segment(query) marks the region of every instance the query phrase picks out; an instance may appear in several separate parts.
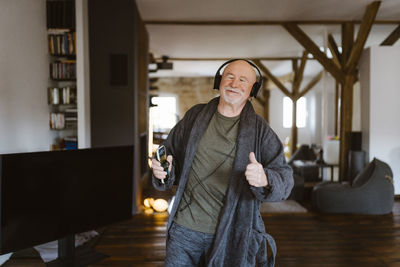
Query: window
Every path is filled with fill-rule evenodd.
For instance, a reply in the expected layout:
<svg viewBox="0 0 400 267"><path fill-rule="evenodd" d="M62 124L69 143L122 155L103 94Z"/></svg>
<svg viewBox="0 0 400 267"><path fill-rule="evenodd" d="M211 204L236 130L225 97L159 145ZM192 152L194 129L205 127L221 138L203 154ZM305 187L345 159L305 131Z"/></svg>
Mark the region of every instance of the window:
<svg viewBox="0 0 400 267"><path fill-rule="evenodd" d="M297 100L297 107L296 116L297 114L296 124L298 128L302 128L306 127L307 110L306 109L306 97L302 97ZM292 110L293 106L292 101L289 97L284 97L283 100L283 127L286 128L291 128L292 126Z"/></svg>
<svg viewBox="0 0 400 267"><path fill-rule="evenodd" d="M165 97L152 97L152 104L158 105L151 108L151 119L153 123L153 131L162 132L166 132L173 128L177 122L176 101L176 97L172 96L167 96Z"/></svg>

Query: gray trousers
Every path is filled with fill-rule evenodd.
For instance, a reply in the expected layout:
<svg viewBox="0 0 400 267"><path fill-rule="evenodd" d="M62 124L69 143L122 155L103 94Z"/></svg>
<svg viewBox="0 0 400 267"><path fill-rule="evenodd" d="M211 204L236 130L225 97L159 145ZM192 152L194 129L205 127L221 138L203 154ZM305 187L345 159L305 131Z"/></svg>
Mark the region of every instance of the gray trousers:
<svg viewBox="0 0 400 267"><path fill-rule="evenodd" d="M165 267L176 267L187 266L196 267L205 266L206 259L208 255L209 251L214 239L214 234L208 234L192 230L173 222L169 232L169 238L166 245L166 252Z"/></svg>

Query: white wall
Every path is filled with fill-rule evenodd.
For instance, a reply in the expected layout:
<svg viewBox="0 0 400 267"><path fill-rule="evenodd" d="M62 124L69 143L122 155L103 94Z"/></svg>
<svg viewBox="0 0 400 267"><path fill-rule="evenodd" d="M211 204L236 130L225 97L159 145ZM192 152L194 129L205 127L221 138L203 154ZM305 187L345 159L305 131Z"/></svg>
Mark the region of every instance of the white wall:
<svg viewBox="0 0 400 267"><path fill-rule="evenodd" d="M375 157L389 164L392 169L395 188L395 194L400 194L400 107L399 103L400 95L400 77L399 73L400 67L400 47L392 47L370 47L364 51L361 59L360 66L361 102L361 127L363 135L363 148L367 153L367 160L370 161Z"/></svg>
<svg viewBox="0 0 400 267"><path fill-rule="evenodd" d="M352 131L361 131L361 90L360 83L359 81L355 83L353 89L353 107L352 126Z"/></svg>
<svg viewBox="0 0 400 267"><path fill-rule="evenodd" d="M49 150L53 135L49 129L49 114L47 102L48 67L47 50L46 15L46 6L45 1L19 0L0 0L0 7L0 132L0 153L5 153Z"/></svg>
<svg viewBox="0 0 400 267"><path fill-rule="evenodd" d="M90 148L91 144L90 119L90 81L89 56L88 11L88 0L75 0L76 12L76 30L77 62L77 97L78 119L78 148Z"/></svg>

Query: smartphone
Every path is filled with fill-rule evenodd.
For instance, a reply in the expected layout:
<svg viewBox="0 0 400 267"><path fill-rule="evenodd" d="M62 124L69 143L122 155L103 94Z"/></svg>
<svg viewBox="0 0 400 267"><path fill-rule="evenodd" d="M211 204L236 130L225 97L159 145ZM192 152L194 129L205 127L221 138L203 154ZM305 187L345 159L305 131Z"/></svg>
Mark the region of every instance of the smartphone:
<svg viewBox="0 0 400 267"><path fill-rule="evenodd" d="M161 145L156 151L156 156L157 160L161 163L161 165L167 173L166 177L168 180L169 176L169 163L167 160L167 154L166 147L163 145ZM161 181L164 185L164 179L161 179Z"/></svg>

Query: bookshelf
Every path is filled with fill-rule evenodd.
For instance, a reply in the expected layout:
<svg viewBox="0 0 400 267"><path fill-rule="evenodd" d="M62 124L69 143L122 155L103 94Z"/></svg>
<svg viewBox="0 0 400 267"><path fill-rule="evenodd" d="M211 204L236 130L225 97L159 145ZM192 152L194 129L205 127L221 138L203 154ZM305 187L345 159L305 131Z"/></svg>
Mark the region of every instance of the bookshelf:
<svg viewBox="0 0 400 267"><path fill-rule="evenodd" d="M47 31L48 39L49 77L49 81L47 90L49 110L49 129L53 132L50 150L77 149L78 145L77 130L78 117L77 106L76 62L76 42L75 19L75 0L46 0Z"/></svg>

